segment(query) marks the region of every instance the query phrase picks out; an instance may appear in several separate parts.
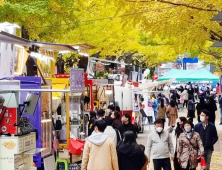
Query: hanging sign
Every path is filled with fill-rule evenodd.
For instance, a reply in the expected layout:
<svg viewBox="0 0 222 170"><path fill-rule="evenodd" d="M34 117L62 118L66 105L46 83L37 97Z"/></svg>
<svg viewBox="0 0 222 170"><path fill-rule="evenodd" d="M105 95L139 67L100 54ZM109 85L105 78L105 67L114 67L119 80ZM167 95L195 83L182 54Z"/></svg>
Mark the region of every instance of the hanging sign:
<svg viewBox="0 0 222 170"><path fill-rule="evenodd" d="M4 43L0 43L0 67L1 69L0 74L0 78L9 77L14 77L14 69L15 53L15 46L14 44Z"/></svg>
<svg viewBox="0 0 222 170"><path fill-rule="evenodd" d="M73 92L83 92L85 87L84 78L84 69L80 69L72 68L70 70L70 91Z"/></svg>

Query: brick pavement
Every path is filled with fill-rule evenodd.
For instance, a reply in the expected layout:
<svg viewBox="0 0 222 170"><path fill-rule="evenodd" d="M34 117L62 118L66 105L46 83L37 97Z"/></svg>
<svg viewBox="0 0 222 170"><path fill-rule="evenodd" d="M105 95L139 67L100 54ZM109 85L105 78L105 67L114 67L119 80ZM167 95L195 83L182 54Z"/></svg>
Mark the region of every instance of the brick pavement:
<svg viewBox="0 0 222 170"><path fill-rule="evenodd" d="M216 126L217 128L219 138L218 142L214 145L214 150L211 163L211 170L222 170L222 125L219 125L219 114L217 114ZM138 136L137 140L138 144L142 144L146 146L148 134L153 130L154 130L154 126L152 125L149 126L151 127L147 126L145 128L145 132L138 135ZM179 112L179 116L185 116L186 118L186 112L184 109L184 112ZM154 169L153 167L152 160L151 163L149 165L148 170L152 170ZM195 118L194 123L198 122L197 121ZM198 168L197 170L199 170Z"/></svg>

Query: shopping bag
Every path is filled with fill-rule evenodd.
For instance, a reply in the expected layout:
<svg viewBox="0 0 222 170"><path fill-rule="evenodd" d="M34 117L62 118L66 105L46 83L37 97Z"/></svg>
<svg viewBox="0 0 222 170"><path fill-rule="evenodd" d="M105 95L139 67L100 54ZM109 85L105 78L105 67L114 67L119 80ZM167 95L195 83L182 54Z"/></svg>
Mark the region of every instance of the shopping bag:
<svg viewBox="0 0 222 170"><path fill-rule="evenodd" d="M148 107L152 107L152 103L149 102L148 105Z"/></svg>
<svg viewBox="0 0 222 170"><path fill-rule="evenodd" d="M206 166L206 165L205 161L203 157L201 157L201 170L205 170Z"/></svg>
<svg viewBox="0 0 222 170"><path fill-rule="evenodd" d="M53 148L56 153L58 148L59 148L59 144L58 140L54 137L53 144Z"/></svg>
<svg viewBox="0 0 222 170"><path fill-rule="evenodd" d="M84 147L85 142L83 141L81 141L77 139L70 138L69 142L68 147L69 152L74 155L81 155Z"/></svg>

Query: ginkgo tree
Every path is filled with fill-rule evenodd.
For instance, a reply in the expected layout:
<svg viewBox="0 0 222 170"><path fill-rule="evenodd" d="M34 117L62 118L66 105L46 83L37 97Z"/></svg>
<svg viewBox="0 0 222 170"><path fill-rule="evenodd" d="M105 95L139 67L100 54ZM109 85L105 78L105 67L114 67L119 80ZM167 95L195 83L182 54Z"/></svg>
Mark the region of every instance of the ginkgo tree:
<svg viewBox="0 0 222 170"><path fill-rule="evenodd" d="M86 0L84 1L76 0L8 0L0 7L0 21L4 21L15 22L27 29L32 40L45 41L57 43L75 44L76 43L88 43L98 47L90 52L91 54L98 53L103 57L110 56L120 56L127 52L135 53L134 57L141 56L140 60L147 63L149 67L154 66L161 62L174 61L179 54L190 53L195 52L196 55L203 56L203 59L211 61L210 57L205 56L218 57L221 53L221 49L210 49L210 44L215 41L222 41L222 28L218 23L209 21L211 18L221 11L222 2L217 0L123 0Z"/></svg>

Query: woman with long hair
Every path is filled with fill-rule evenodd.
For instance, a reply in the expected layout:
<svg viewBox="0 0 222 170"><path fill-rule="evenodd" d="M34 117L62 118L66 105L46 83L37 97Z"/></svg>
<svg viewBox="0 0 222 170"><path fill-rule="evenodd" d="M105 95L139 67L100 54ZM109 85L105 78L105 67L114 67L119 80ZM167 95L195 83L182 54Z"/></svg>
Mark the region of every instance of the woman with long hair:
<svg viewBox="0 0 222 170"><path fill-rule="evenodd" d="M164 104L164 100L162 97L160 100L160 105L159 103L158 108L157 119L161 119L163 122L163 126L165 122L166 105Z"/></svg>
<svg viewBox="0 0 222 170"><path fill-rule="evenodd" d="M167 113L171 116L169 116L169 121L168 126L174 127L175 125L176 119L178 118L178 114L176 105L174 100L172 100L171 99L170 104L167 108L166 113Z"/></svg>
<svg viewBox="0 0 222 170"><path fill-rule="evenodd" d="M188 120L184 117L179 117L178 119L177 126L175 130L176 145L175 148L174 166L174 170L178 170L182 169L180 167L180 165L177 159L176 160L177 156L177 149L178 145L177 144L180 134L184 132L184 123Z"/></svg>
<svg viewBox="0 0 222 170"><path fill-rule="evenodd" d="M135 135L134 134L132 131L126 131L124 134L123 142L122 140L117 147L118 160L119 164L119 170L141 170L146 162L146 159L144 153L138 144L137 144Z"/></svg>
<svg viewBox="0 0 222 170"><path fill-rule="evenodd" d="M185 132L183 132L180 136L178 140L177 157L179 163L181 167L181 170L196 170L196 168L198 165L198 159L200 159L204 154L204 149L202 141L199 134L193 130L194 126L192 122L188 120L184 124L184 128Z"/></svg>

